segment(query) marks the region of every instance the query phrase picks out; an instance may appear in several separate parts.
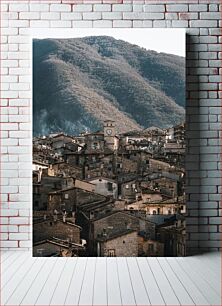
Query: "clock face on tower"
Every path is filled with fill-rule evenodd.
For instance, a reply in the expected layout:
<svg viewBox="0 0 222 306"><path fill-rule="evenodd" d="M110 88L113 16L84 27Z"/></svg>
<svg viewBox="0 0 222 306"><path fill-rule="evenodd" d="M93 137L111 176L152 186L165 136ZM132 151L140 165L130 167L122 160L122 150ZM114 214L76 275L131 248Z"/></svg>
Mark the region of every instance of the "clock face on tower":
<svg viewBox="0 0 222 306"><path fill-rule="evenodd" d="M111 135L112 134L112 130L111 129L107 129L106 132L107 135Z"/></svg>

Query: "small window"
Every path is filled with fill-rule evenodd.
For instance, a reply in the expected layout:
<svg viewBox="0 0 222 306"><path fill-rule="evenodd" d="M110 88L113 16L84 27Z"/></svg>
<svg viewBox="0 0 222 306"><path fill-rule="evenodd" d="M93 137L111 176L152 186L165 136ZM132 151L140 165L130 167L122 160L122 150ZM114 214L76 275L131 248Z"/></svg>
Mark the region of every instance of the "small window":
<svg viewBox="0 0 222 306"><path fill-rule="evenodd" d="M148 248L149 252L153 252L154 250L154 245L152 244L148 244Z"/></svg>
<svg viewBox="0 0 222 306"><path fill-rule="evenodd" d="M128 189L129 189L129 185L126 185L125 188Z"/></svg>
<svg viewBox="0 0 222 306"><path fill-rule="evenodd" d="M69 194L67 192L64 196L65 199L69 199Z"/></svg>
<svg viewBox="0 0 222 306"><path fill-rule="evenodd" d="M113 191L113 184L109 182L108 181L107 186L108 191Z"/></svg>
<svg viewBox="0 0 222 306"><path fill-rule="evenodd" d="M92 144L92 148L94 149L98 149L99 147L98 142L97 144L96 142Z"/></svg>
<svg viewBox="0 0 222 306"><path fill-rule="evenodd" d="M115 250L113 249L109 249L108 252L108 257L115 257L116 255L115 254Z"/></svg>

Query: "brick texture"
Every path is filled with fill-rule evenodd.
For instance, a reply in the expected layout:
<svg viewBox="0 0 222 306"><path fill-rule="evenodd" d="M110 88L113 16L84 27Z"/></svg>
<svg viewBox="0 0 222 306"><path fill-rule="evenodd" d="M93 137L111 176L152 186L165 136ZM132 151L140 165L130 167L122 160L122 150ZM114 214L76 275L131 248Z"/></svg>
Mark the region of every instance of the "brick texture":
<svg viewBox="0 0 222 306"><path fill-rule="evenodd" d="M31 182L31 79L30 35L33 28L112 27L185 27L187 31L187 160L187 240L188 254L192 254L200 251L217 250L221 247L221 235L220 231L221 219L220 201L221 197L220 131L221 117L221 62L222 57L220 24L222 6L219 0L88 0L58 0L42 1L29 0L25 1L1 1L1 130L1 244L1 248L8 249L20 248L25 249L31 247L31 194L30 190Z"/></svg>

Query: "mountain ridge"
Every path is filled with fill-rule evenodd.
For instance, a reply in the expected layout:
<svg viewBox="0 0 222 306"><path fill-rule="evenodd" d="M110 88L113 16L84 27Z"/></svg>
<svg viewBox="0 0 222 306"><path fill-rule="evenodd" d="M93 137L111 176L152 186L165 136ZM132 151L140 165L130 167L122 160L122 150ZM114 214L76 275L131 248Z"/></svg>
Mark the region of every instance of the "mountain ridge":
<svg viewBox="0 0 222 306"><path fill-rule="evenodd" d="M140 129L155 125L162 128L184 121L185 91L185 60L181 57L148 50L108 36L89 36L89 37L69 39L46 39L33 41L33 71L34 75L33 120L34 135L47 134L51 132L62 131L71 134L78 134L83 131L100 129L104 120L109 119L115 119L118 131L125 132L129 130Z"/></svg>

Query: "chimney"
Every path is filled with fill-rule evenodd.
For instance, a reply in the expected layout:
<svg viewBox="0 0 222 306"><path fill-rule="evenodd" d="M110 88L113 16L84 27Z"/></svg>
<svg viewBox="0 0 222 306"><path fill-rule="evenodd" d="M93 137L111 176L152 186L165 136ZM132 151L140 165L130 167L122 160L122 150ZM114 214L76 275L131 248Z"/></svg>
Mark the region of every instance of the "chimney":
<svg viewBox="0 0 222 306"><path fill-rule="evenodd" d="M38 171L38 183L41 182L42 172L42 168L40 167Z"/></svg>

